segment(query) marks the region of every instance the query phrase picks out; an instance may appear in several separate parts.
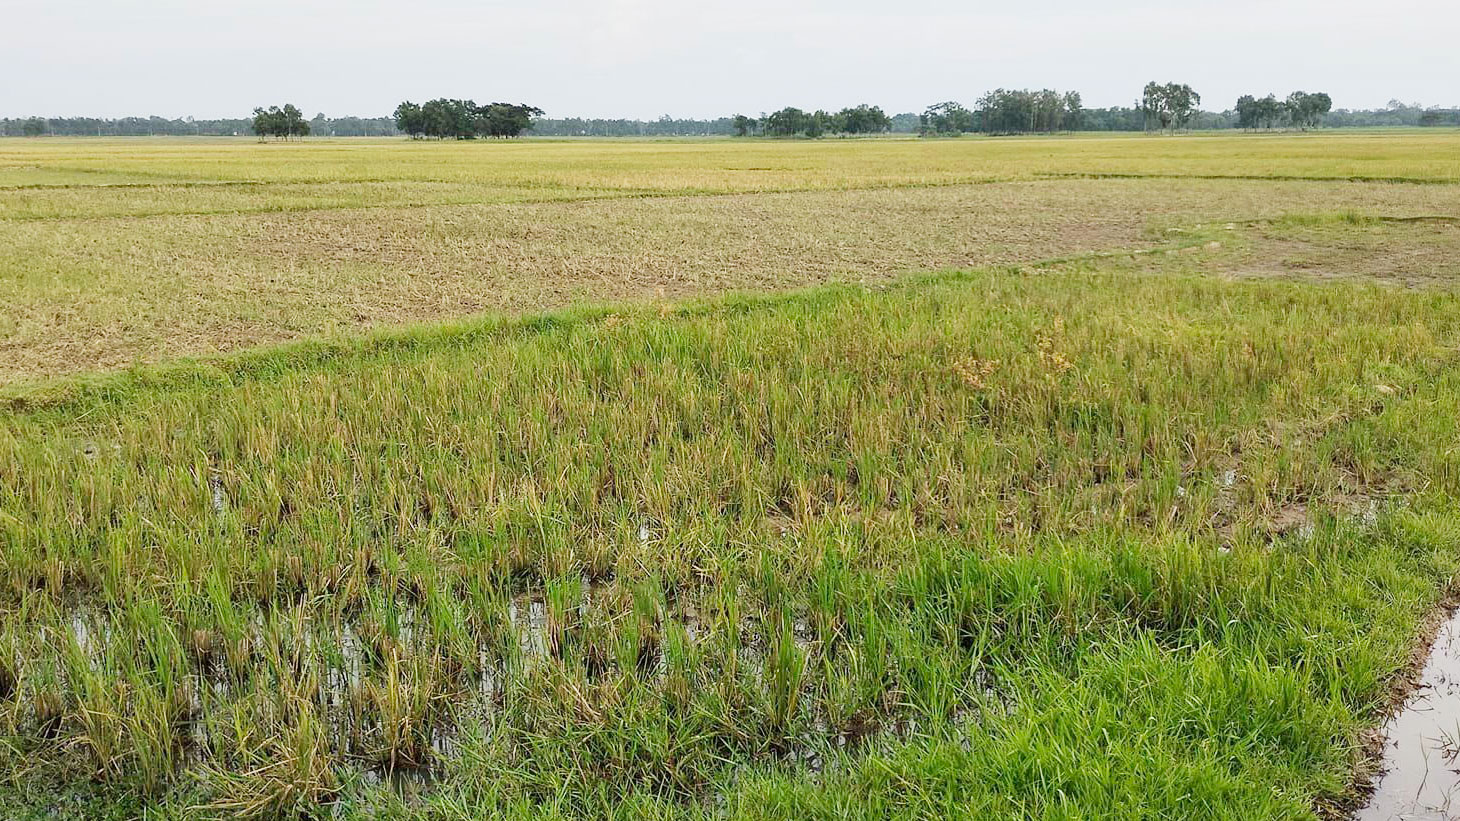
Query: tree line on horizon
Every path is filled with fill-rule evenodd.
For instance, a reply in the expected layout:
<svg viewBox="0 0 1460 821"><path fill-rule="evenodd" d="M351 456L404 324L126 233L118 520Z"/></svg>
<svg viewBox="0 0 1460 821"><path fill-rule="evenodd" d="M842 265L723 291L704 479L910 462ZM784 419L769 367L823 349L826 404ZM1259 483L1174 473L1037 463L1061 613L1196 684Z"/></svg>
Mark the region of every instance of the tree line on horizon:
<svg viewBox="0 0 1460 821"><path fill-rule="evenodd" d="M0 119L0 136L246 136L253 132L254 117L239 118L202 119L187 117L168 119L156 115L148 117L98 118L90 117L41 118L35 117ZM393 118L348 116L329 118L321 113L308 121L311 136L397 136Z"/></svg>
<svg viewBox="0 0 1460 821"><path fill-rule="evenodd" d="M996 89L983 94L971 109L956 101L936 102L916 117L916 132L925 136L948 136L966 133L1001 135L1045 133L1087 130L1176 131L1199 127L1255 128L1250 95L1239 99L1236 110L1222 113L1215 124L1213 116L1200 110L1201 96L1188 84L1152 82L1145 86L1141 98L1133 108L1085 109L1079 92L1048 89ZM814 138L829 134L858 134L891 131L895 118L888 118L879 107L864 105L834 113L819 110L809 113L793 106L756 118L737 113L731 120L736 136L803 137ZM1332 107L1328 94L1295 92L1282 104L1271 95L1259 103L1263 113L1257 118L1272 128L1281 114L1287 122L1304 130L1319 126ZM1265 112L1270 105L1275 113L1269 117Z"/></svg>
<svg viewBox="0 0 1460 821"><path fill-rule="evenodd" d="M1079 92L999 88L981 95L972 111L954 100L930 105L918 118L918 133L926 136L971 133L1005 135L1082 130L1084 110ZM511 138L530 130L543 110L526 104L492 103L480 106L471 100L440 98L421 104L405 101L394 110L395 129L415 139L474 139L478 137ZM855 135L891 132L894 121L879 106L863 104L834 112L787 107L757 118L737 113L728 120L736 136L803 137L816 138L828 134ZM1247 94L1238 99L1235 110L1238 128L1274 127L1280 119L1303 130L1318 127L1333 106L1329 94L1296 91L1280 102L1272 93L1260 101ZM1188 84L1150 82L1145 86L1139 106L1145 131L1189 129L1202 97ZM253 133L283 139L308 136L312 128L299 109L290 104L254 109Z"/></svg>
<svg viewBox="0 0 1460 821"><path fill-rule="evenodd" d="M151 117L26 117L0 118L0 137L74 136L244 136L253 132L253 118ZM550 118L535 114L523 134L542 136L599 136L622 137L690 136L730 136L738 133L734 116L700 119L665 116L647 120L624 118ZM1321 124L1327 128L1403 126L1437 126L1460 127L1460 109L1403 102L1396 99L1379 109L1332 109L1322 115ZM1232 110L1217 112L1197 109L1190 114L1186 128L1203 130L1303 127L1292 121L1286 100L1261 98L1253 101L1268 106L1266 115L1256 120L1242 118L1246 94ZM1151 114L1137 101L1134 105L1097 108L1066 109L1067 118L1059 130L1117 132L1152 130ZM308 121L311 137L391 137L403 135L393 116L364 117L354 116L329 117L320 112ZM890 133L914 134L923 132L922 114L905 112L888 115ZM760 115L755 129L746 133L761 133L759 124L767 115ZM976 122L971 130L978 131L984 126ZM974 112L983 108L982 97Z"/></svg>

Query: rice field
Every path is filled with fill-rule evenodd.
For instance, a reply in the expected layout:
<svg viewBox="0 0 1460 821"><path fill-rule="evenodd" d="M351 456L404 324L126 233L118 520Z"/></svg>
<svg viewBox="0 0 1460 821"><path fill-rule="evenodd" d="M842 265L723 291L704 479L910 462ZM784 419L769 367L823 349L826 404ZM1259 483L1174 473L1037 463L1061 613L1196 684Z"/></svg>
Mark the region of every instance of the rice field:
<svg viewBox="0 0 1460 821"><path fill-rule="evenodd" d="M1460 134L1408 133L1020 139L642 142L602 141L445 144L346 140L277 145L243 140L13 140L0 144L0 353L0 384L34 380L299 339L490 313L522 314L613 302L640 302L846 282L886 282L908 273L1036 261L1098 251L1147 248L1169 228L1341 211L1402 217L1452 214L1460 164Z"/></svg>
<svg viewBox="0 0 1460 821"><path fill-rule="evenodd" d="M0 142L0 815L9 818L1337 818L1360 806L1376 760L1373 733L1400 695L1417 646L1460 574L1460 197L1460 133L927 141L402 143L46 140Z"/></svg>

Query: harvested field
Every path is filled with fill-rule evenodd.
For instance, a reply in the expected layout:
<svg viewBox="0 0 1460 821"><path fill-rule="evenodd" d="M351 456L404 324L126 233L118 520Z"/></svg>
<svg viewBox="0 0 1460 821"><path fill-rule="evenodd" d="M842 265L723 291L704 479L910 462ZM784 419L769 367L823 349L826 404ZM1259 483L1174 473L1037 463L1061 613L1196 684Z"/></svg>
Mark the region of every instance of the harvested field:
<svg viewBox="0 0 1460 821"><path fill-rule="evenodd" d="M1296 166L1320 177L1359 172L1422 182L1311 182L1272 173L1274 180L1171 178L1165 159L1152 158L1149 179L1065 178L1140 147L1204 149L1192 172L1256 175L1271 166L1233 155L1233 137L1159 140L864 141L829 145L704 143L533 143L501 146L333 145L325 146L142 144L136 152L55 148L0 151L0 177L11 185L0 192L0 297L11 307L0 320L0 383L232 350L326 333L491 312L521 313L594 303L702 296L733 290L782 289L831 282L883 281L908 272L1024 262L1180 240L1167 229L1217 221L1247 222L1336 212L1385 217L1459 216L1443 164L1419 176L1411 164L1414 138L1343 138L1360 165ZM753 193L714 169L763 163L782 169ZM1263 162L1292 161L1308 138L1274 141L1256 136L1247 146L1278 147ZM157 187L111 182L108 174L139 174L144 160L149 174L189 180ZM24 188L27 174L92 173L89 181ZM1263 256L1253 270L1302 268L1301 245L1295 258ZM1416 252L1443 255L1452 233L1422 238ZM326 186L336 194L293 200L299 186ZM439 149L436 166L423 162L427 149ZM337 173L339 182L298 182ZM442 198L442 185L463 190Z"/></svg>

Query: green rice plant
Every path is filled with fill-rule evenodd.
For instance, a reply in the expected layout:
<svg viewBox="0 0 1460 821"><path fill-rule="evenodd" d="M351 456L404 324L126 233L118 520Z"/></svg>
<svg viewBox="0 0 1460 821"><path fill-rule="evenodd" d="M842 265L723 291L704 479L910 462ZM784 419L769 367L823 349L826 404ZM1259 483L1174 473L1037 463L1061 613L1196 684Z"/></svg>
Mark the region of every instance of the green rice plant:
<svg viewBox="0 0 1460 821"><path fill-rule="evenodd" d="M764 622L766 649L763 678L766 695L765 715L764 720L772 746L782 748L788 743L795 730L810 662L810 652L798 642L790 614L782 610L768 614Z"/></svg>

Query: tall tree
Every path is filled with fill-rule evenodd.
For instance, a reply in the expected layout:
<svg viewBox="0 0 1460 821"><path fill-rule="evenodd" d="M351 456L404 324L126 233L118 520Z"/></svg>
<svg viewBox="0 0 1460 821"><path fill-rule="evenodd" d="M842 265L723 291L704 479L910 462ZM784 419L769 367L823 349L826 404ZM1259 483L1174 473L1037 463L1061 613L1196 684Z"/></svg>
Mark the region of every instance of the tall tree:
<svg viewBox="0 0 1460 821"><path fill-rule="evenodd" d="M1242 95L1237 100L1235 106L1238 127L1251 130L1257 128L1259 123L1259 103L1252 95Z"/></svg>
<svg viewBox="0 0 1460 821"><path fill-rule="evenodd" d="M763 133L769 136L791 136L803 133L811 126L811 115L795 107L787 107L766 116L763 121Z"/></svg>
<svg viewBox="0 0 1460 821"><path fill-rule="evenodd" d="M541 109L531 105L496 102L475 108L476 134L497 138L509 138L516 137L530 128L534 117L539 117L544 113Z"/></svg>
<svg viewBox="0 0 1460 821"><path fill-rule="evenodd" d="M476 106L474 102L467 100L440 98L428 101L421 106L427 135L443 139L447 138L464 139L472 138L476 135L475 114Z"/></svg>
<svg viewBox="0 0 1460 821"><path fill-rule="evenodd" d="M1310 94L1300 90L1292 92L1285 101L1283 106L1288 115L1291 124L1300 129L1318 128L1324 116L1332 109L1332 101L1329 95L1325 93Z"/></svg>
<svg viewBox="0 0 1460 821"><path fill-rule="evenodd" d="M282 109L276 105L266 109L261 107L255 108L252 123L252 129L261 139L269 136L286 140L292 137L302 137L310 134L310 123L304 119L301 111L291 104L287 104Z"/></svg>
<svg viewBox="0 0 1460 821"><path fill-rule="evenodd" d="M427 129L424 113L420 105L409 101L404 101L397 106L394 113L394 118L397 129L414 139L426 137Z"/></svg>
<svg viewBox="0 0 1460 821"><path fill-rule="evenodd" d="M1166 101L1173 123L1173 127L1182 129L1186 128L1192 116L1196 111L1201 101L1201 96L1186 84L1177 85L1172 83L1165 86Z"/></svg>
<svg viewBox="0 0 1460 821"><path fill-rule="evenodd" d="M1271 129L1276 125L1283 115L1285 106L1272 93L1256 102L1258 122L1265 128Z"/></svg>
<svg viewBox="0 0 1460 821"><path fill-rule="evenodd" d="M1169 122L1165 96L1165 87L1151 80L1144 88L1139 107L1144 114L1146 130L1151 130L1152 125L1158 125L1160 130L1165 130Z"/></svg>
<svg viewBox="0 0 1460 821"><path fill-rule="evenodd" d="M837 127L832 130L844 133L855 134L880 133L890 129L891 121L880 107L866 104L862 104L854 108L850 107L842 109L836 116L835 123Z"/></svg>
<svg viewBox="0 0 1460 821"><path fill-rule="evenodd" d="M308 136L311 132L310 124L303 116L301 110L291 104L286 104L283 109L283 129L285 138Z"/></svg>
<svg viewBox="0 0 1460 821"><path fill-rule="evenodd" d="M277 121L279 113L278 107L276 106L269 110L257 106L253 112L253 116L251 124L253 132L262 140L266 137L275 135L277 131Z"/></svg>
<svg viewBox="0 0 1460 821"><path fill-rule="evenodd" d="M929 106L920 117L920 131L924 134L950 135L974 131L976 126L973 112L956 102L948 101Z"/></svg>
<svg viewBox="0 0 1460 821"><path fill-rule="evenodd" d="M1075 92L1063 93L1050 89L1038 90L1008 90L1000 88L986 93L978 99L977 124L980 131L993 134L1009 134L1039 132L1048 133L1072 128L1081 116L1082 108L1080 95Z"/></svg>
<svg viewBox="0 0 1460 821"><path fill-rule="evenodd" d="M1076 91L1069 91L1064 94L1064 105L1066 113L1066 123L1065 128L1072 131L1082 129L1084 112L1081 94Z"/></svg>
<svg viewBox="0 0 1460 821"><path fill-rule="evenodd" d="M394 115L397 129L415 138L431 137L439 139L473 139L477 137L509 138L518 136L532 127L533 118L541 116L544 112L535 106L501 102L479 105L471 100L437 98L420 105L407 101L398 104Z"/></svg>
<svg viewBox="0 0 1460 821"><path fill-rule="evenodd" d="M1185 128L1196 112L1201 100L1201 96L1186 84L1167 83L1163 85L1152 81L1145 86L1141 102L1141 109L1145 116L1147 131L1154 124L1159 125L1160 130L1173 130Z"/></svg>

